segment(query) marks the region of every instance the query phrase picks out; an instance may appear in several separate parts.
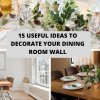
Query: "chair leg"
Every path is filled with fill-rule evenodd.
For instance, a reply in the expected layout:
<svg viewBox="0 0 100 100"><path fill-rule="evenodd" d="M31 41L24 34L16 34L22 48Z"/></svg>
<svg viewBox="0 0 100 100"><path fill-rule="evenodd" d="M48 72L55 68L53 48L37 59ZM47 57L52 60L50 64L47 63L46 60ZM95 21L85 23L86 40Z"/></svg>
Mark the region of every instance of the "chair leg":
<svg viewBox="0 0 100 100"><path fill-rule="evenodd" d="M9 92L7 92L9 99L12 100L9 94Z"/></svg>

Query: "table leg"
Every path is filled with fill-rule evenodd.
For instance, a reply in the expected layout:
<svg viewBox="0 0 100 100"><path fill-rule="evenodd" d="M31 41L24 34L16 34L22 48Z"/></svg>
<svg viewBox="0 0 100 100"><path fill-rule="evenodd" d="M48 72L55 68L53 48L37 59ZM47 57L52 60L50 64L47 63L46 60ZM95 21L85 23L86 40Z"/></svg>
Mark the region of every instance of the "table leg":
<svg viewBox="0 0 100 100"><path fill-rule="evenodd" d="M0 95L2 98L2 100L6 100L5 96L3 92L3 87L0 87L0 94L2 95Z"/></svg>

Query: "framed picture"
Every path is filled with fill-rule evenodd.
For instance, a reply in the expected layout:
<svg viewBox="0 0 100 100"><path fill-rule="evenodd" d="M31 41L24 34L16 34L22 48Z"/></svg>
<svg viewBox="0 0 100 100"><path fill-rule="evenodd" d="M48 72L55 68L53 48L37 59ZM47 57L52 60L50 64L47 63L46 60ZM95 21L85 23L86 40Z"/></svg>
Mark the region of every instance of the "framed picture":
<svg viewBox="0 0 100 100"><path fill-rule="evenodd" d="M6 52L4 51L0 51L0 70L5 70L6 68Z"/></svg>

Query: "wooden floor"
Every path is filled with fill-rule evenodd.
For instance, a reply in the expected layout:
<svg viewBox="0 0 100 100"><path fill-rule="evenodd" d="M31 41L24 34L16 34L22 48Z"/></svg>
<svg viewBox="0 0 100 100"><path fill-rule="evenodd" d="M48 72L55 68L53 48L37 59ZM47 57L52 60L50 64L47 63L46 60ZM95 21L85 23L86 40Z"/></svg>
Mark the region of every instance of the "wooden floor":
<svg viewBox="0 0 100 100"><path fill-rule="evenodd" d="M12 100L37 100L32 97L28 95L22 91L15 91L10 93L9 93ZM10 100L7 96L6 99L6 100ZM7 95L7 94L6 93L6 95ZM0 100L1 100L1 99L0 98Z"/></svg>

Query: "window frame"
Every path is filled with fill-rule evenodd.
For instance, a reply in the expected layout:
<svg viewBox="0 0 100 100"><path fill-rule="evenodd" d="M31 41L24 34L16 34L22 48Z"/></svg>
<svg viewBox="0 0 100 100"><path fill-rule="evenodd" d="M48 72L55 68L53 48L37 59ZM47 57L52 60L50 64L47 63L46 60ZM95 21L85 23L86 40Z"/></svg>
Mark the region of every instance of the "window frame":
<svg viewBox="0 0 100 100"><path fill-rule="evenodd" d="M32 82L33 82L33 84L38 85L43 87L49 88L49 82L50 82L50 64L51 64L51 59L50 58L36 58L36 59L32 59L32 66L33 68L32 68L32 77L33 77L33 75L35 75L34 78L32 78ZM48 69L47 70L45 69L45 71L39 71L39 61L41 59L47 60L48 59ZM42 73L41 77L39 77L39 73ZM44 81L44 82L40 82L40 81ZM40 80L41 77L43 78ZM33 60L35 60L34 62ZM47 80L45 81L45 79ZM46 78L46 77L48 77ZM43 64L44 65L44 64ZM43 74L44 73L44 74ZM47 83L47 84L46 84Z"/></svg>

